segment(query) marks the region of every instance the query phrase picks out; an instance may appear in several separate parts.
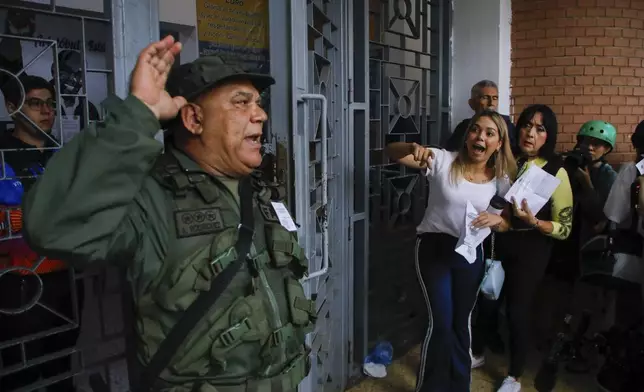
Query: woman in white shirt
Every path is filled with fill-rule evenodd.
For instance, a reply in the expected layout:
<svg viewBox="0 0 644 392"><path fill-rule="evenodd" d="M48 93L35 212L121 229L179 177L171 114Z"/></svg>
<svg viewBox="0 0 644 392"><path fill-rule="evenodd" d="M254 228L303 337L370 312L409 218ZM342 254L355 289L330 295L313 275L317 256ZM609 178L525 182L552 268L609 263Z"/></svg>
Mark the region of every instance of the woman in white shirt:
<svg viewBox="0 0 644 392"><path fill-rule="evenodd" d="M489 227L494 230L505 231L509 228L508 220L501 216L486 212L491 199L498 192L502 194L509 188L509 180L516 175L516 163L512 154L505 120L495 112L485 111L473 117L460 150L455 152L423 147L413 143L398 142L387 145L386 152L393 159L409 167L424 170L430 185L429 201L424 217L417 229L418 236L416 244L416 267L420 284L429 310L430 320L428 331L422 349L416 391L469 391L471 371L469 319L484 271L482 246L477 248L475 261L469 262L455 250L458 239L465 228L466 208L469 201L479 214L471 225L478 228Z"/></svg>

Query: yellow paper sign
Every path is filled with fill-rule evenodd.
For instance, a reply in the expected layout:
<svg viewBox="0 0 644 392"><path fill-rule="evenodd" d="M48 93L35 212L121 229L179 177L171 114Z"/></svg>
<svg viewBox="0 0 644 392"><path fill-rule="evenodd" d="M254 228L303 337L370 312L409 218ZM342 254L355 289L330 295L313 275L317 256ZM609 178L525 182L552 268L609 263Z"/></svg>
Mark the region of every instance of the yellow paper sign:
<svg viewBox="0 0 644 392"><path fill-rule="evenodd" d="M228 63L236 63L249 65L253 68L264 68L268 61L269 35L269 25L268 0L197 0L197 22L200 56L217 55L223 58Z"/></svg>

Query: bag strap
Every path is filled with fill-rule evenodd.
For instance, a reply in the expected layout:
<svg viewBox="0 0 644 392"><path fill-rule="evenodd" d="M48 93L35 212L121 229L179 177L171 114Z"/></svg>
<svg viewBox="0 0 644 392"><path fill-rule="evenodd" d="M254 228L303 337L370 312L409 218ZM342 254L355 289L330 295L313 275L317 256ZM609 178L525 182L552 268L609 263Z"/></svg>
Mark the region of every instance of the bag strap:
<svg viewBox="0 0 644 392"><path fill-rule="evenodd" d="M491 231L491 241L490 258L491 260L495 260L495 231ZM500 195L500 180L502 179L497 178L496 181L496 194L499 196L504 197Z"/></svg>
<svg viewBox="0 0 644 392"><path fill-rule="evenodd" d="M150 360L148 366L142 371L139 391L147 392L151 391L160 374L168 365L186 338L193 330L200 320L209 314L210 309L237 274L242 264L248 259L254 233L253 202L252 203L253 192L250 178L245 178L239 182L240 204L240 224L238 230L238 239L234 247L239 257L219 274L211 283L209 291L201 293L197 299L191 304L168 334Z"/></svg>
<svg viewBox="0 0 644 392"><path fill-rule="evenodd" d="M491 260L495 260L495 232L492 232L491 235L491 241L490 258Z"/></svg>

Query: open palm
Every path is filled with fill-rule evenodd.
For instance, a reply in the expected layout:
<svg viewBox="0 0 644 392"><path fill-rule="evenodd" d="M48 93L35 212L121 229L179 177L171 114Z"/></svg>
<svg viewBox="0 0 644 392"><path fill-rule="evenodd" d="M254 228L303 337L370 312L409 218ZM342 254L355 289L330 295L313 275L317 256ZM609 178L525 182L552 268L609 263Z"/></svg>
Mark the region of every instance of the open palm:
<svg viewBox="0 0 644 392"><path fill-rule="evenodd" d="M176 116L180 108L186 104L185 98L181 97L176 97L172 98L165 89L165 85L176 56L181 50L181 44L175 41L171 35L161 40L151 44L140 53L137 63L131 77L130 93L146 104L159 120L165 120L173 118Z"/></svg>

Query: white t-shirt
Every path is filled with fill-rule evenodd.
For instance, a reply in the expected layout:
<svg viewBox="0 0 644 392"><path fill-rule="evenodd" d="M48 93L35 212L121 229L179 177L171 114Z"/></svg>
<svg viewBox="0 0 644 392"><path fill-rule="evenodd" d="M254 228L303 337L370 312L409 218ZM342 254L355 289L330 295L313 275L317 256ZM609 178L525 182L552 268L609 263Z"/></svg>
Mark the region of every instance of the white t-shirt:
<svg viewBox="0 0 644 392"><path fill-rule="evenodd" d="M632 162L622 165L611 189L603 210L607 218L616 224L619 229L627 230L631 228L633 212L631 206L631 186L639 174L638 170L635 163ZM638 226L640 234L642 234L642 228L644 224L642 217L638 217ZM644 275L640 277L640 282L644 282ZM644 296L644 284L642 284L642 293Z"/></svg>
<svg viewBox="0 0 644 392"><path fill-rule="evenodd" d="M613 184L603 210L607 218L611 221L618 224L619 229L630 229L632 216L631 201L631 186L635 180L639 173L635 163L630 162L622 165L616 178Z"/></svg>
<svg viewBox="0 0 644 392"><path fill-rule="evenodd" d="M450 180L450 171L452 163L457 156L457 152L450 152L440 149L432 149L434 156L431 169L427 169L426 176L429 182L429 195L428 204L423 219L417 228L417 233L444 233L458 238L465 224L465 214L468 199L477 211L481 212L487 209L492 198L497 192L497 182L499 183L498 190L500 195L505 195L510 186L508 178L497 181L496 177L491 182L480 184L470 182L460 177L455 184Z"/></svg>

